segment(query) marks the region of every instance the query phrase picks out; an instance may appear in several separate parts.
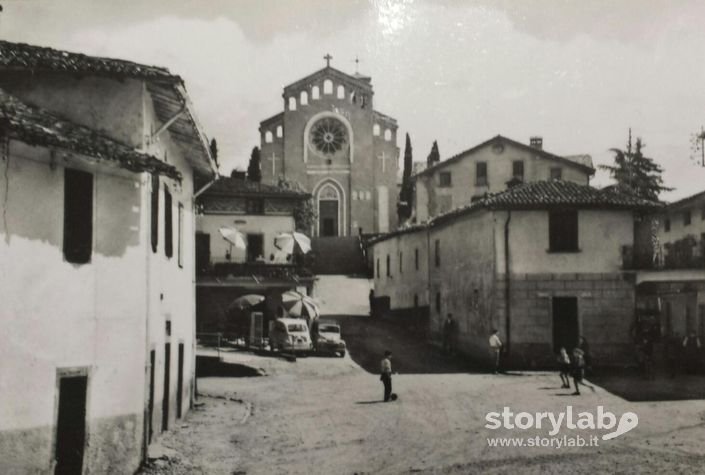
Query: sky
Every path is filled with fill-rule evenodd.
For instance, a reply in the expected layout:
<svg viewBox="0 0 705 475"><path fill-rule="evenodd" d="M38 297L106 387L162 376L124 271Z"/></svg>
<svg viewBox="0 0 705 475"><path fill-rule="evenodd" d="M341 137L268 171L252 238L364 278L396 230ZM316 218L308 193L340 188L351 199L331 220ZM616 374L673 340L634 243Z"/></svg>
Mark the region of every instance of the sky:
<svg viewBox="0 0 705 475"><path fill-rule="evenodd" d="M530 136L542 136L545 150L559 155L590 154L596 165L612 162L611 148L625 146L629 129L646 143L645 153L665 168L665 183L676 189L661 196L671 201L705 189L705 169L693 158L692 138L705 124L705 63L701 53L705 40L705 2L670 0L472 0L309 0L287 1L259 0L123 0L119 2L88 0L0 0L0 39L4 39L163 66L182 76L207 135L218 140L222 173L246 168L251 149L259 144L258 122L283 110L282 87L324 67L323 55L332 54L331 66L349 73L355 72L355 57L359 58L359 72L372 77L375 109L399 120L399 147L409 132L416 161L424 161L436 139L444 160L499 133L527 144ZM599 186L610 183L609 175L599 170L592 183Z"/></svg>

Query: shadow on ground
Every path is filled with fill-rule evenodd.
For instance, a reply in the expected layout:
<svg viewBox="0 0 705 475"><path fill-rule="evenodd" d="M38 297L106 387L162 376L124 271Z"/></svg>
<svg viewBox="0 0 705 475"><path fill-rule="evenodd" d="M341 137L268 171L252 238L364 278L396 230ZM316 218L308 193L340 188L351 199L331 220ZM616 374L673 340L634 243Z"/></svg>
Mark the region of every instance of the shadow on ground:
<svg viewBox="0 0 705 475"><path fill-rule="evenodd" d="M264 375L260 370L245 365L223 362L218 357L212 356L197 356L196 363L196 377L255 377Z"/></svg>
<svg viewBox="0 0 705 475"><path fill-rule="evenodd" d="M705 399L705 376L699 375L676 374L673 378L664 372L657 371L655 379L646 379L634 368L600 368L595 370L595 374L588 375L588 379L612 393L632 402L667 401Z"/></svg>
<svg viewBox="0 0 705 475"><path fill-rule="evenodd" d="M393 355L392 362L394 371L403 374L435 374L485 372L478 364L459 356L453 356L445 355L440 349L429 344L424 337L416 334L390 322L372 318L368 316L353 316L327 315L323 318L339 321L341 326L343 338L346 342L348 351L352 360L369 373L380 374L380 363L385 350L391 351Z"/></svg>

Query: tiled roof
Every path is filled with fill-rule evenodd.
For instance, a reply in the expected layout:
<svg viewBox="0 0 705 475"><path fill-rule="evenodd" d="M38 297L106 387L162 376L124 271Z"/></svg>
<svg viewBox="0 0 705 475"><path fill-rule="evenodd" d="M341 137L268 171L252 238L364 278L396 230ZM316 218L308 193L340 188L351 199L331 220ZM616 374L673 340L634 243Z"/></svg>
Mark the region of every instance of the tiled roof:
<svg viewBox="0 0 705 475"><path fill-rule="evenodd" d="M139 152L127 145L110 138L95 130L85 126L76 124L44 109L29 106L0 88L0 133L7 133L10 137L32 145L56 147L84 155L93 159L114 161L121 167L134 172L144 172L157 173L177 179L181 179L181 175L174 167L163 162L152 156Z"/></svg>
<svg viewBox="0 0 705 475"><path fill-rule="evenodd" d="M460 215L480 209L503 210L523 210L546 209L565 207L597 209L652 210L662 208L663 204L616 191L612 189L602 190L568 181L540 181L518 185L505 191L490 195L472 204L452 210L432 219L431 224L439 223Z"/></svg>
<svg viewBox="0 0 705 475"><path fill-rule="evenodd" d="M203 193L212 195L247 196L294 198L305 199L311 196L307 191L269 185L255 182L244 179L221 176L221 177Z"/></svg>
<svg viewBox="0 0 705 475"><path fill-rule="evenodd" d="M109 58L97 57L57 50L52 48L5 41L0 41L0 67L25 70L29 69L35 71L55 71L81 73L89 73L99 75L123 77L132 77L144 79L161 80L181 83L182 79L178 76L172 74L165 68L140 64L129 61Z"/></svg>

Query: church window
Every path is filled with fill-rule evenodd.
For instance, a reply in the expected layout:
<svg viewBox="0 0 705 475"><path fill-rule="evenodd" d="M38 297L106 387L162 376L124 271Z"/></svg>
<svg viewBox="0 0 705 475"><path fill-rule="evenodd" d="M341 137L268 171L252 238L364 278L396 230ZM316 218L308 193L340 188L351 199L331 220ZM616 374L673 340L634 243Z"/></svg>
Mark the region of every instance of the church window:
<svg viewBox="0 0 705 475"><path fill-rule="evenodd" d="M267 131L265 134L265 142L267 143L271 143L273 140L273 136L271 131Z"/></svg>
<svg viewBox="0 0 705 475"><path fill-rule="evenodd" d="M280 124L276 129L276 135L278 138L282 138L283 136L283 128Z"/></svg>
<svg viewBox="0 0 705 475"><path fill-rule="evenodd" d="M320 98L320 90L318 86L313 86L311 95L312 99L316 100Z"/></svg>
<svg viewBox="0 0 705 475"><path fill-rule="evenodd" d="M302 91L300 95L300 104L303 105L308 105L308 94L306 91Z"/></svg>
<svg viewBox="0 0 705 475"><path fill-rule="evenodd" d="M90 262L92 252L93 230L93 174L74 169L66 168L64 172L64 218L63 241L63 253L66 261L76 264L84 264Z"/></svg>
<svg viewBox="0 0 705 475"><path fill-rule="evenodd" d="M293 97L290 97L288 102L289 110L294 111L297 109L296 98L292 96Z"/></svg>
<svg viewBox="0 0 705 475"><path fill-rule="evenodd" d="M487 162L476 162L476 179L475 184L479 186L488 186Z"/></svg>
<svg viewBox="0 0 705 475"><path fill-rule="evenodd" d="M439 174L439 186L442 187L450 187L452 184L451 178L452 178L451 172L442 172L440 173Z"/></svg>
<svg viewBox="0 0 705 475"><path fill-rule="evenodd" d="M379 136L380 134L380 128L379 124L374 124L373 127L373 135L375 136Z"/></svg>
<svg viewBox="0 0 705 475"><path fill-rule="evenodd" d="M333 92L333 83L330 79L326 79L323 84L324 94L332 94Z"/></svg>
<svg viewBox="0 0 705 475"><path fill-rule="evenodd" d="M337 89L337 98L340 99L344 99L345 97L345 90L344 86L340 85L339 85Z"/></svg>
<svg viewBox="0 0 705 475"><path fill-rule="evenodd" d="M331 117L327 117L320 120L313 126L310 137L310 141L317 150L326 154L333 154L341 150L347 142L347 135L345 127L339 120Z"/></svg>
<svg viewBox="0 0 705 475"><path fill-rule="evenodd" d="M386 129L384 134L384 138L386 141L390 141L392 137L392 133L390 129Z"/></svg>

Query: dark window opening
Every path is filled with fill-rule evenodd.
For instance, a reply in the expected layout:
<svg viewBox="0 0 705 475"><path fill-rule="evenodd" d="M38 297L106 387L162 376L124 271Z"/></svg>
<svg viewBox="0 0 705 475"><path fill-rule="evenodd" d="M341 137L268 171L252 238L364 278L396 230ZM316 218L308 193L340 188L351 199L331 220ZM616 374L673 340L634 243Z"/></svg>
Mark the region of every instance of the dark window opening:
<svg viewBox="0 0 705 475"><path fill-rule="evenodd" d="M671 226L671 222L669 218L665 218L667 219L664 219L664 231L666 232L670 232Z"/></svg>
<svg viewBox="0 0 705 475"><path fill-rule="evenodd" d="M92 252L93 210L93 175L87 172L66 168L64 176L64 218L63 251L65 259L70 263L82 264L90 262Z"/></svg>
<svg viewBox="0 0 705 475"><path fill-rule="evenodd" d="M61 376L59 382L58 409L56 432L56 443L55 456L56 464L54 474L67 474L82 473L84 454L86 443L86 424L87 376Z"/></svg>
<svg viewBox="0 0 705 475"><path fill-rule="evenodd" d="M482 186L486 186L488 183L487 162L477 162L476 165L476 185Z"/></svg>
<svg viewBox="0 0 705 475"><path fill-rule="evenodd" d="M576 210L562 210L558 211L549 211L549 250L552 252L573 252L578 251L578 214Z"/></svg>
<svg viewBox="0 0 705 475"><path fill-rule="evenodd" d="M435 265L436 267L440 267L441 262L440 249L440 240L436 239L434 244L435 248Z"/></svg>
<svg viewBox="0 0 705 475"><path fill-rule="evenodd" d="M562 180L562 168L560 167L552 167L550 170L550 179L553 180Z"/></svg>
<svg viewBox="0 0 705 475"><path fill-rule="evenodd" d="M159 208L159 179L158 175L154 174L152 175L151 192L151 243L153 252L157 253L158 243Z"/></svg>
<svg viewBox="0 0 705 475"><path fill-rule="evenodd" d="M442 187L450 187L452 183L452 179L451 172L441 172L439 175L439 186Z"/></svg>
<svg viewBox="0 0 705 475"><path fill-rule="evenodd" d="M399 273L401 274L403 271L403 254L400 250L399 255Z"/></svg>
<svg viewBox="0 0 705 475"><path fill-rule="evenodd" d="M165 215L165 222L164 220L165 230L164 236L165 238L165 254L167 258L171 258L173 255L173 226L172 203L172 198L171 194L167 188L164 189Z"/></svg>
<svg viewBox="0 0 705 475"><path fill-rule="evenodd" d="M177 233L178 247L177 251L178 263L179 267L183 267L183 249L184 245L183 241L184 237L183 229L184 221L184 208L183 204L179 203L178 208L178 222Z"/></svg>
<svg viewBox="0 0 705 475"><path fill-rule="evenodd" d="M687 210L683 212L683 216L684 226L687 226L691 224L691 211L689 210Z"/></svg>
<svg viewBox="0 0 705 475"><path fill-rule="evenodd" d="M381 259L377 258L376 265L376 273L378 279L380 276L380 260Z"/></svg>
<svg viewBox="0 0 705 475"><path fill-rule="evenodd" d="M523 181L524 179L524 162L522 161L514 161L512 164L512 177Z"/></svg>
<svg viewBox="0 0 705 475"><path fill-rule="evenodd" d="M260 258L264 257L264 234L247 234L247 262L256 262Z"/></svg>
<svg viewBox="0 0 705 475"><path fill-rule="evenodd" d="M386 264L387 274L386 272L387 277L391 277L391 261L389 253L386 258Z"/></svg>
<svg viewBox="0 0 705 475"><path fill-rule="evenodd" d="M177 418L181 418L183 409L182 405L183 393L183 380L184 358L184 343L179 343L178 348L178 362L177 385Z"/></svg>
<svg viewBox="0 0 705 475"><path fill-rule="evenodd" d="M415 270L419 270L419 250L417 249L415 249Z"/></svg>
<svg viewBox="0 0 705 475"><path fill-rule="evenodd" d="M162 400L162 431L167 431L169 426L170 386L170 371L171 349L171 343L165 343L164 366L164 386Z"/></svg>
<svg viewBox="0 0 705 475"><path fill-rule="evenodd" d="M246 210L247 214L254 215L259 215L264 214L264 199L246 199Z"/></svg>

